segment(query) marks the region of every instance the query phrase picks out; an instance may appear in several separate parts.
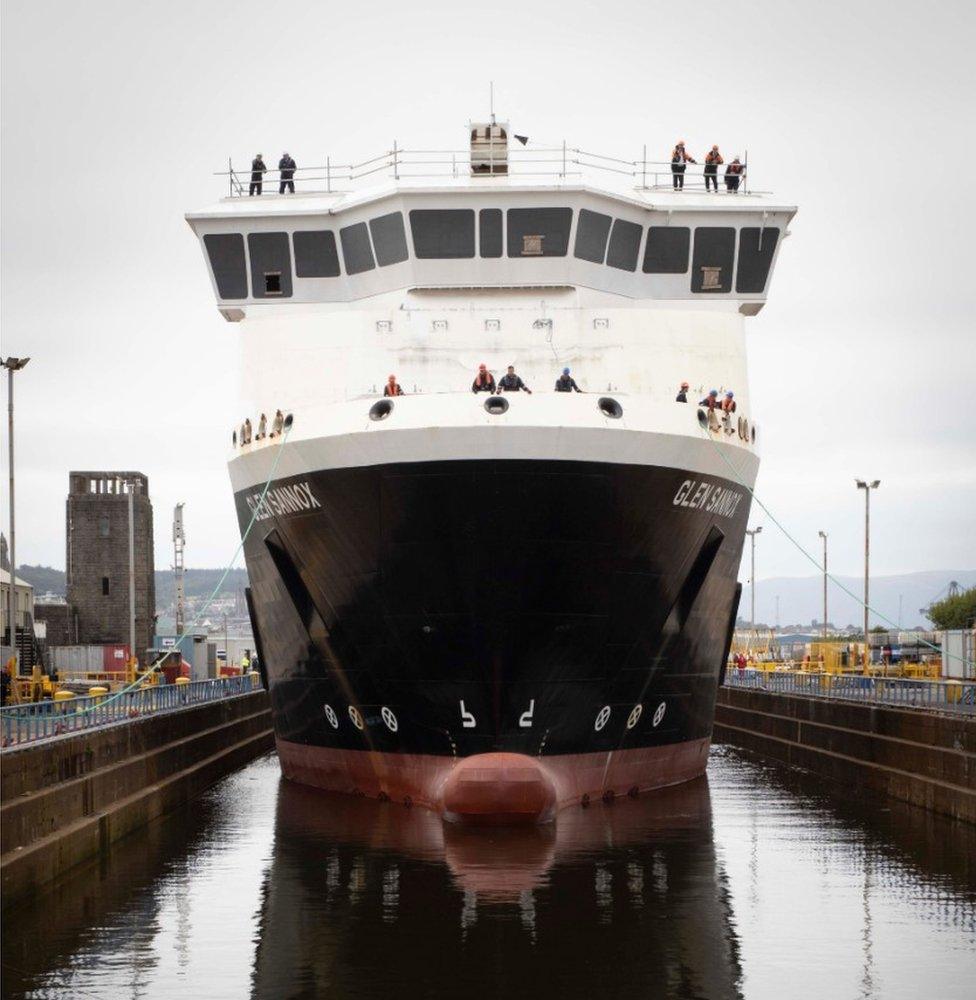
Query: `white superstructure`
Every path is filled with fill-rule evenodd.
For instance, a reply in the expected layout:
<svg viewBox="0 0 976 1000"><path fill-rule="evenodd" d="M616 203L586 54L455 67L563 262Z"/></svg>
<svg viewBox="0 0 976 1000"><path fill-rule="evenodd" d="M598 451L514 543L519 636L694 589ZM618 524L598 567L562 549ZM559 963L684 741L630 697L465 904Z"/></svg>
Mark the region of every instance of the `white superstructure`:
<svg viewBox="0 0 976 1000"><path fill-rule="evenodd" d="M395 152L388 179L367 190L303 192L300 171L297 194L233 195L186 217L201 241L220 312L239 327L245 398L256 433L259 414L281 409L295 420L278 475L298 474L300 469L481 455L685 464L693 471L730 475L715 464L716 449L701 433L694 404L712 388L734 391L738 410L728 433L712 431L715 443L734 449L742 476L751 482L757 465L749 394L743 319L760 311L794 208L768 195L641 187L615 191L569 174L535 183L517 172L506 147L504 169L431 180L404 176L404 151ZM500 377L511 363L535 394L510 398L507 413L489 414L469 389L480 362ZM269 466L262 440L242 447L235 441L234 490L265 480ZM406 393L386 420L369 420L370 406L392 372ZM553 381L565 366L588 396L554 394ZM485 169L484 137L472 130L472 162ZM596 398L611 397L623 408L621 417L606 416ZM690 382L687 408L673 402L680 382Z"/></svg>

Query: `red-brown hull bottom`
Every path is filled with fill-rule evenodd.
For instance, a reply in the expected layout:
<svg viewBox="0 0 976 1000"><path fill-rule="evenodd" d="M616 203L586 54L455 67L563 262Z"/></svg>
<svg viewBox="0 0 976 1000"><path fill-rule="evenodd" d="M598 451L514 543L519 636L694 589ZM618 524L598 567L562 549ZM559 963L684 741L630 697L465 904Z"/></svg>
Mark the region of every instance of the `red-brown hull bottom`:
<svg viewBox="0 0 976 1000"><path fill-rule="evenodd" d="M503 825L548 822L561 808L599 798L635 794L690 780L705 772L710 740L706 738L672 745L621 750L608 753L571 754L537 758L511 753L486 753L460 759L429 755L397 754L325 748L277 740L277 750L285 778L330 791L398 801L432 809L448 820L466 823Z"/></svg>

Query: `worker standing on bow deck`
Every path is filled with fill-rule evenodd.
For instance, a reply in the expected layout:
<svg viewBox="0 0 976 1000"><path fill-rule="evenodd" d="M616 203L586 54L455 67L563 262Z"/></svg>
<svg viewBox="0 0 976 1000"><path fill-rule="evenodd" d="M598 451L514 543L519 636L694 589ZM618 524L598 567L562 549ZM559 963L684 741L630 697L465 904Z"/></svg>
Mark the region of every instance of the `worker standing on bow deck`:
<svg viewBox="0 0 976 1000"><path fill-rule="evenodd" d="M508 366L506 375L501 378L498 384L499 392L511 392L524 391L529 394L533 391L528 388L520 377L515 372L514 366Z"/></svg>
<svg viewBox="0 0 976 1000"><path fill-rule="evenodd" d="M479 365L478 372L472 384L472 393L487 392L492 395L496 390L496 385L494 377L487 369L486 365L483 363Z"/></svg>

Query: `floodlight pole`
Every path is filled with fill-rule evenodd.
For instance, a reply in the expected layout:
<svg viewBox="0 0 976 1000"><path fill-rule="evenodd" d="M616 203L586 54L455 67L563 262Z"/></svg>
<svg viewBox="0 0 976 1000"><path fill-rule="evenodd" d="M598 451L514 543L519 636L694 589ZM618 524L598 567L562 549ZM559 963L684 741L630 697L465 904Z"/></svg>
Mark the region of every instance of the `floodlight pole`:
<svg viewBox="0 0 976 1000"><path fill-rule="evenodd" d="M10 577L8 600L8 622L15 676L19 671L18 666L19 659L16 635L16 606L15 601L16 579L15 532L15 482L14 459L14 373L23 369L31 358L6 357L1 364L8 370L8 434L9 484L9 543Z"/></svg>
<svg viewBox="0 0 976 1000"><path fill-rule="evenodd" d="M762 532L762 526L759 526L752 530L747 530L746 533L750 538L751 544L751 568L750 581L751 613L750 630L755 631L755 536Z"/></svg>
<svg viewBox="0 0 976 1000"><path fill-rule="evenodd" d="M864 652L863 670L864 674L869 673L870 653L868 625L869 627L869 551L870 529L870 494L872 489L877 489L880 485L880 479L869 482L857 479L856 483L857 489L863 489L865 493L865 542L864 553L865 557L863 610Z"/></svg>
<svg viewBox="0 0 976 1000"><path fill-rule="evenodd" d="M821 530L818 533L823 542L823 612L822 631L823 641L826 642L827 638L827 619L828 611L827 596L828 572L828 552L827 554L828 537L827 533Z"/></svg>

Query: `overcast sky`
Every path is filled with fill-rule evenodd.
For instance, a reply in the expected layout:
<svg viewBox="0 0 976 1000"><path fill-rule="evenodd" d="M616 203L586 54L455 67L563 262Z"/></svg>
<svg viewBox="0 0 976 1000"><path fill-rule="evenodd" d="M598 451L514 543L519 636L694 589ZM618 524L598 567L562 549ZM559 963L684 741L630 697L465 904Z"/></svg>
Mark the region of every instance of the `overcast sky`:
<svg viewBox="0 0 976 1000"><path fill-rule="evenodd" d="M333 4L305 3L2 0L2 352L34 359L17 380L17 561L64 566L64 507L69 469L138 469L148 474L155 509L157 569L171 565L170 517L174 502L184 500L190 566L224 566L238 541L226 468L228 428L237 420L235 327L219 318L200 250L182 216L220 197L228 155L242 166L259 148L270 163L287 148L300 164L364 159L392 145L463 145L465 124L486 114L488 79L496 82L496 110L519 132L628 158L638 158L643 142L661 160L679 136L698 154L717 141L727 154L748 151L753 183L799 205L763 314L749 322L751 383L764 446L758 493L786 525L815 552L821 527L831 534L831 563L838 572L857 574L862 566L863 499L854 476L882 479L872 503L872 567L878 574L976 566L976 364L973 179L974 7L965 2L665 3L631 0ZM770 524L760 538L758 576L808 574L812 568Z"/></svg>

